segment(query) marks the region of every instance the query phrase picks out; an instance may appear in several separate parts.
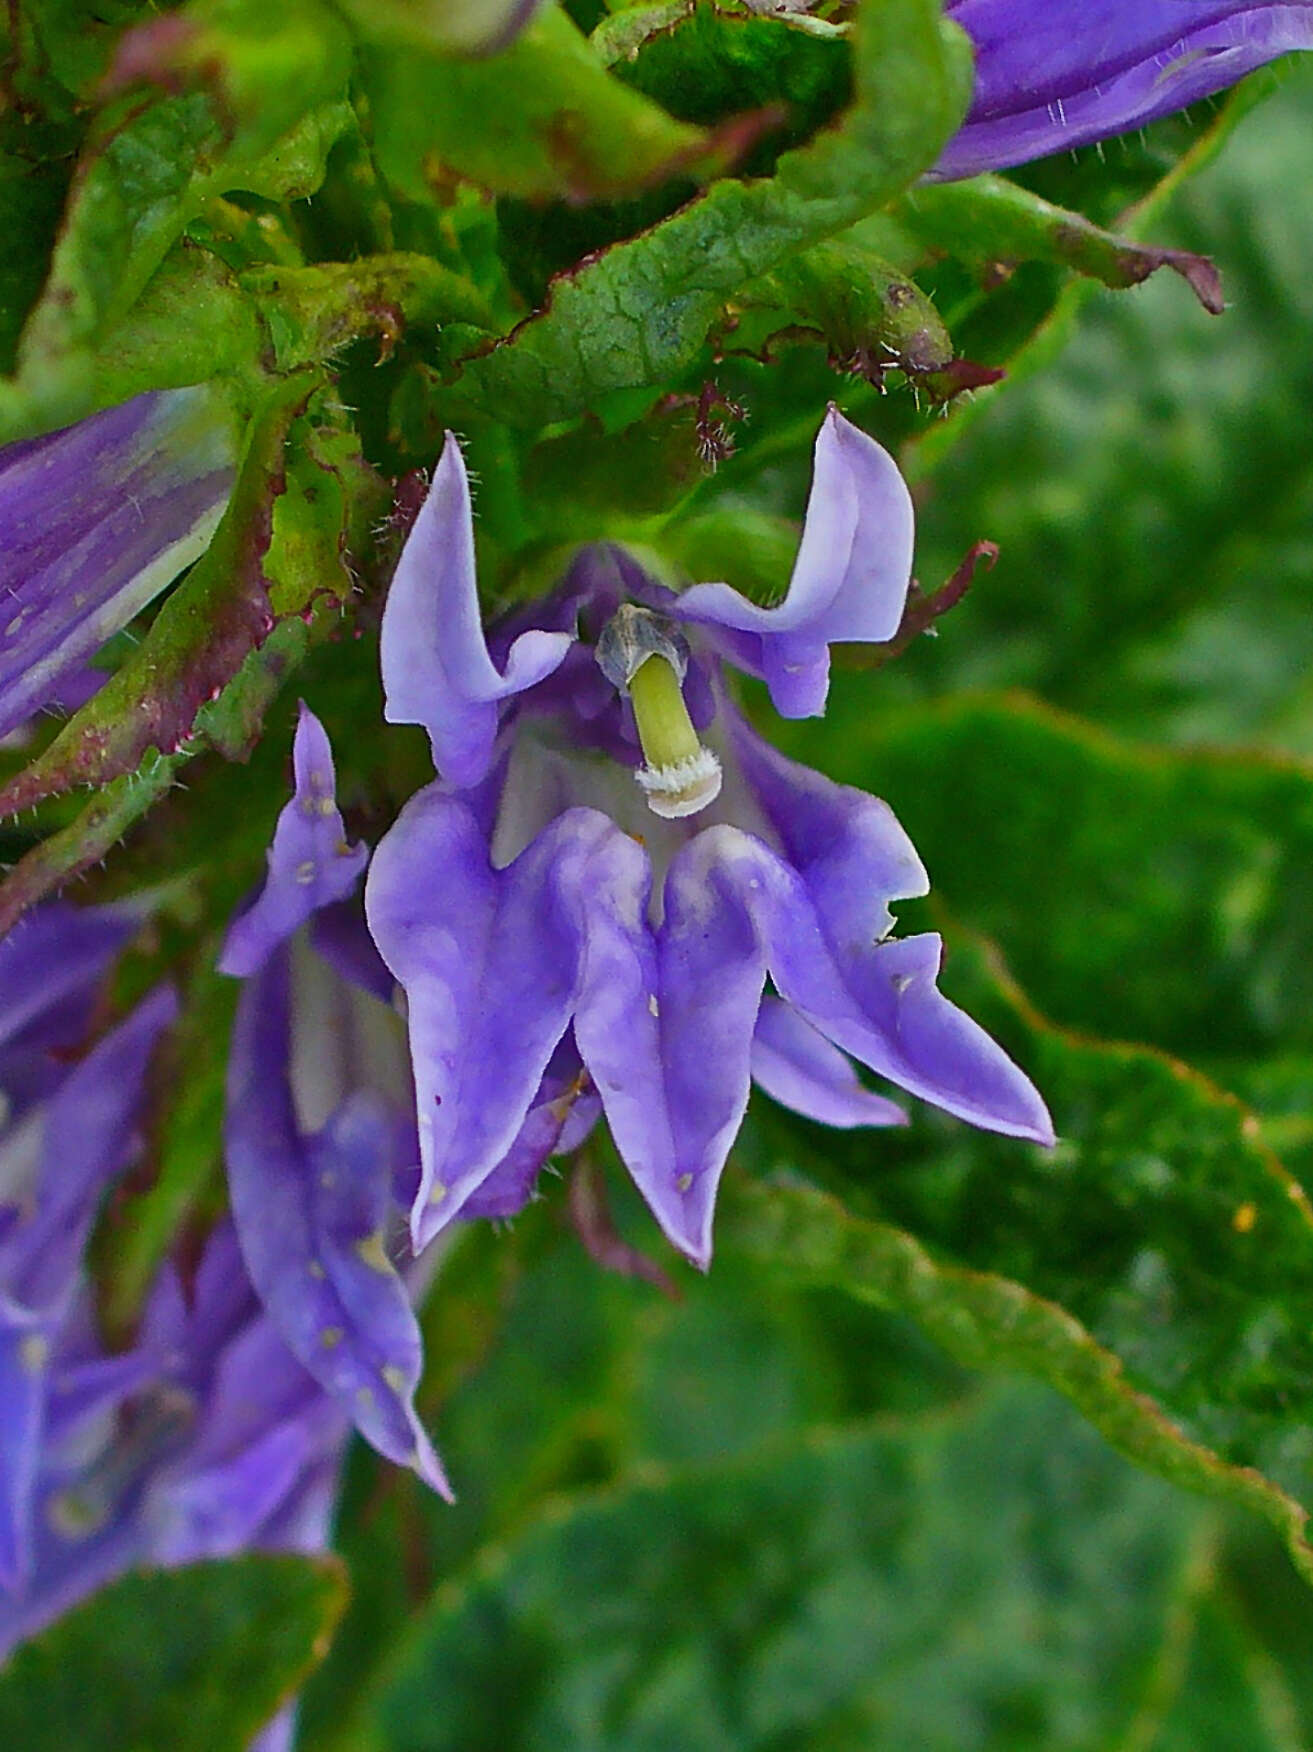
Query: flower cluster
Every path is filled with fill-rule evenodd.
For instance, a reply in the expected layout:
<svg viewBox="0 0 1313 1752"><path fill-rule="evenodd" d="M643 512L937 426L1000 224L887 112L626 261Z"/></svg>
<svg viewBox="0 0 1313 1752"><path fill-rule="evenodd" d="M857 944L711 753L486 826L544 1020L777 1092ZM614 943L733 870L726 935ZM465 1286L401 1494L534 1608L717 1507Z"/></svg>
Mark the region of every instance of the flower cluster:
<svg viewBox="0 0 1313 1752"><path fill-rule="evenodd" d="M785 760L752 728L729 694L728 667L759 677L786 716L823 711L832 641L886 641L900 624L911 572L912 503L891 458L835 411L817 439L814 481L793 576L782 602L763 608L723 583L672 592L621 547L584 547L547 598L482 627L468 486L459 445L450 437L395 574L383 617L382 658L387 717L426 727L440 776L409 802L370 859L346 834L324 727L303 706L293 752L294 790L275 827L264 885L231 924L219 966L244 982L229 1055L225 1149L232 1218L211 1236L189 1300L166 1267L129 1351L105 1353L90 1316L82 1253L103 1190L133 1161L148 1061L175 1008L166 986L97 1039L98 993L139 912L47 906L0 944L0 1179L4 1440L0 1447L0 1574L12 1595L0 1631L10 1641L129 1563L323 1542L335 1468L349 1427L445 1495L449 1486L413 1403L423 1358L413 1306L453 1221L513 1215L550 1159L577 1150L601 1119L668 1239L699 1266L709 1264L716 1188L755 1081L768 1095L826 1125L902 1124L896 1103L861 1084L852 1060L968 1121L1041 1143L1053 1138L1045 1107L1020 1069L936 988L940 939L894 936L890 903L928 886L915 852L885 804Z"/></svg>
<svg viewBox="0 0 1313 1752"><path fill-rule="evenodd" d="M0 942L0 1656L93 1589L133 1566L178 1564L253 1548L312 1551L325 1547L348 1421L285 1344L245 1270L231 1223L213 1231L188 1289L173 1266L162 1268L131 1346L109 1352L98 1334L84 1263L86 1241L100 1200L136 1157L151 1056L175 1015L174 993L162 985L98 1038L104 983L119 952L141 923L138 913L117 907L79 910L56 903L38 911ZM286 1711L260 1735L255 1752L277 1752L291 1742L292 1716Z"/></svg>
<svg viewBox="0 0 1313 1752"><path fill-rule="evenodd" d="M142 1158L154 1059L178 1008L166 983L122 1014L108 992L117 961L146 918L146 904L40 906L0 942L0 1655L108 1578L139 1564L172 1564L254 1548L316 1550L325 1544L342 1455L351 1431L445 1497L452 1492L416 1402L424 1362L416 1307L458 1225L521 1211L549 1163L582 1151L602 1125L668 1243L701 1270L710 1267L718 1190L756 1084L764 1096L824 1126L886 1128L907 1122L886 1084L970 1124L1044 1147L1055 1139L1046 1105L1021 1068L937 987L944 946L936 934L897 935L894 904L928 892L927 871L886 803L783 757L743 708L734 676L752 678L785 720L824 713L835 644L887 644L904 624L913 555L913 502L891 456L832 407L816 436L810 495L789 586L777 602L756 602L728 582L674 582L651 556L607 541L581 546L544 595L484 620L465 457L450 432L392 578L380 627L385 720L426 731L435 772L371 847L348 836L326 729L303 705L294 739L292 795L279 814L261 887L229 924L218 966L241 985L228 1061L223 1145L228 1205L188 1269L162 1265L131 1338L115 1349L98 1327L87 1246L104 1200ZM37 712L86 699L101 682L95 655L206 549L233 489L237 447L224 391L198 385L156 391L0 453L0 742L27 737ZM1313 47L1313 0L1248 5L1160 0L945 0L976 51L972 109L930 175L958 179L1120 133L1209 94L1288 49ZM530 23L538 0L461 0L441 26L445 47L489 53ZM291 1743L286 1711L260 1738L261 1752Z"/></svg>

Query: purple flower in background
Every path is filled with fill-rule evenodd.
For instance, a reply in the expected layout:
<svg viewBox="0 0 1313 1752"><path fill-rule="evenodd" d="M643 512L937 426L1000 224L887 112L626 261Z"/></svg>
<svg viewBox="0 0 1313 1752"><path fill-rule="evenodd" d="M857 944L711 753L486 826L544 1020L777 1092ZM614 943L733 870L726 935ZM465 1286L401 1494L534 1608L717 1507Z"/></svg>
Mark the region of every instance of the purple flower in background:
<svg viewBox="0 0 1313 1752"><path fill-rule="evenodd" d="M139 908L83 908L54 903L31 913L0 942L0 1654L130 1567L177 1564L254 1549L323 1550L351 1415L295 1358L245 1270L231 1223L212 1234L189 1294L169 1266L159 1276L132 1349L108 1354L96 1333L83 1262L89 1231L107 1188L134 1161L148 1061L177 1010L172 990L159 988L88 1048L114 961L142 920ZM289 1707L260 1734L251 1752L283 1752L291 1743L294 1713ZM391 1338L385 1294L359 1300L377 1341ZM385 1271L363 1248L358 1272L383 1283ZM414 1163L414 1120L392 1154ZM321 1151L314 1163L322 1177L341 1159ZM265 1217L279 1217L276 1185L262 1207ZM276 1166L284 1138L270 1137L266 1157ZM326 1020L329 1042L342 1051L341 1034ZM356 1140L347 1125L342 1158ZM279 1233L285 1263L290 1235Z"/></svg>
<svg viewBox="0 0 1313 1752"><path fill-rule="evenodd" d="M231 927L219 967L248 980L240 1001L229 1061L225 1149L234 1225L252 1283L284 1343L375 1448L450 1497L450 1487L412 1404L422 1365L422 1346L411 1300L416 1268L405 1277L397 1264L409 1251L400 1200L413 1198L418 1147L403 1025L388 1004L394 984L369 940L359 902L351 900L368 852L348 843L335 798L335 772L329 740L319 720L303 706L293 747L294 795L279 816L262 893Z"/></svg>
<svg viewBox="0 0 1313 1752"><path fill-rule="evenodd" d="M220 971L242 978L257 972L270 954L319 911L345 899L354 891L369 854L365 845L350 845L335 799L336 776L330 743L320 721L302 703L293 749L294 797L281 812L267 857L268 877L259 895L231 924L219 962Z"/></svg>
<svg viewBox="0 0 1313 1752"><path fill-rule="evenodd" d="M1232 85L1248 73L1288 51L1313 49L1313 0L1260 4L1221 0L946 0L945 12L969 34L975 49L975 87L966 123L942 154L934 173L941 178L960 178L1006 167L1132 130Z"/></svg>
<svg viewBox="0 0 1313 1752"><path fill-rule="evenodd" d="M55 433L0 449L0 738L43 707L85 690L85 666L96 651L204 552L225 505L233 478L234 444L230 424L216 395L204 386L147 394Z"/></svg>
<svg viewBox="0 0 1313 1752"><path fill-rule="evenodd" d="M80 1057L98 986L137 921L117 909L78 910L57 904L34 913L0 943L0 1587L21 1587L31 1565L33 1498L51 1391L50 1365L83 1282L82 1255L96 1210L107 1185L128 1165L137 1143L136 1124L150 1054L175 1012L174 994L163 986Z"/></svg>
<svg viewBox="0 0 1313 1752"><path fill-rule="evenodd" d="M621 1155L667 1236L697 1264L709 1261L715 1187L747 1106L750 1079L810 1116L837 1125L901 1123L900 1109L860 1086L846 1055L966 1120L1015 1136L1051 1142L1050 1120L1033 1086L990 1039L936 990L940 938L893 939L889 901L926 892L926 872L886 805L786 760L758 738L724 694L721 659L764 679L779 710L797 717L824 709L832 640L888 641L899 625L909 581L913 532L911 499L890 457L833 410L821 430L802 540L787 595L776 607L756 606L726 584L701 584L676 597L614 547L586 548L549 601L481 631L468 486L459 448L451 436L392 583L381 635L387 717L425 725L441 778L412 799L373 856L365 895L371 933L407 998L423 1169L410 1221L419 1248L455 1217L525 1197L537 1166L601 1106Z"/></svg>
<svg viewBox="0 0 1313 1752"><path fill-rule="evenodd" d="M11 1596L0 1595L0 1656L93 1591L134 1566L171 1566L253 1550L315 1552L325 1548L349 1421L289 1352L254 1294L229 1224L212 1234L189 1296L166 1266L154 1289L134 1348L107 1356L97 1341L84 1295L72 1301L45 1364L47 1406L29 1494L27 1572ZM293 1710L285 1709L258 1737L251 1752L280 1752L292 1743Z"/></svg>

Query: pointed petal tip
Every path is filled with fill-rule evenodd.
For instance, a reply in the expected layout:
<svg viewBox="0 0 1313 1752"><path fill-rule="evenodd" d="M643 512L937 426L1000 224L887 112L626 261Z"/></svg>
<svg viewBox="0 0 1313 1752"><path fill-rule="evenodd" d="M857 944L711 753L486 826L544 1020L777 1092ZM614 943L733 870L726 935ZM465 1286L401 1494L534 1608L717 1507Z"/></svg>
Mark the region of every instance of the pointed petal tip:
<svg viewBox="0 0 1313 1752"><path fill-rule="evenodd" d="M977 1118L961 1115L967 1123L978 1124L1001 1135L1010 1137L1048 1149L1055 1148L1059 1140L1046 1106L1032 1084L1018 1071L1018 1075L1025 1084L1015 1113L1009 1114L1000 1108L993 1113Z"/></svg>
<svg viewBox="0 0 1313 1752"><path fill-rule="evenodd" d="M435 1449L425 1433L421 1431L417 1438L416 1449L412 1462L412 1467L418 1477L448 1504L455 1504L457 1498Z"/></svg>
<svg viewBox="0 0 1313 1752"><path fill-rule="evenodd" d="M696 1186L691 1192L679 1195L679 1201L673 1210L659 1211L652 1207L666 1237L683 1257L694 1267L705 1275L709 1272L713 1253L714 1187L710 1200L698 1196Z"/></svg>
<svg viewBox="0 0 1313 1752"><path fill-rule="evenodd" d="M410 1213L409 1230L412 1252L416 1258L427 1248L458 1214L458 1207L448 1208L448 1203L432 1199L427 1182L423 1182Z"/></svg>
<svg viewBox="0 0 1313 1752"><path fill-rule="evenodd" d="M1060 1141L1046 1109L1043 1109L1043 1122L1036 1125L1030 1135L1029 1140L1042 1147L1049 1149L1055 1148Z"/></svg>

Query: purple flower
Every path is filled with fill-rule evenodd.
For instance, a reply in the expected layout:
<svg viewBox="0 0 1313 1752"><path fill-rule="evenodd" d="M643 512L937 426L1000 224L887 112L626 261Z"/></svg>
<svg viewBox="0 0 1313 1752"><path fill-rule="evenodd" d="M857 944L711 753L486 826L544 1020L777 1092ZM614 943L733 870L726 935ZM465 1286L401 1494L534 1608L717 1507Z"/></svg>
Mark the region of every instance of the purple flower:
<svg viewBox="0 0 1313 1752"><path fill-rule="evenodd" d="M423 1352L407 1279L397 1264L409 1250L397 1192L412 1196L418 1145L402 1024L387 1003L394 985L370 943L358 901L350 901L368 852L348 844L335 799L334 767L328 738L318 719L303 706L294 744L294 794L276 824L264 890L231 927L219 967L249 980L241 998L230 1052L225 1148L235 1229L250 1278L283 1342L375 1448L449 1496L449 1485L412 1405Z"/></svg>
<svg viewBox="0 0 1313 1752"><path fill-rule="evenodd" d="M28 1517L29 1566L16 1591L0 1598L0 1655L129 1567L178 1565L255 1549L315 1552L325 1548L348 1423L340 1409L297 1363L263 1312L243 1269L231 1226L223 1225L211 1236L189 1296L170 1267L160 1273L134 1349L116 1356L101 1351L84 1295L74 1299L45 1364L47 1408L33 1470ZM292 1711L288 1708L259 1735L251 1752L272 1752L291 1743Z"/></svg>
<svg viewBox="0 0 1313 1752"><path fill-rule="evenodd" d="M82 1253L105 1186L128 1165L136 1144L136 1118L150 1055L176 1009L172 991L161 987L74 1063L67 1057L82 1044L97 986L134 923L118 909L77 910L59 904L36 912L0 944L0 1177L0 1587L20 1586L30 1568L33 1496L49 1401L51 1361L82 1285Z"/></svg>
<svg viewBox="0 0 1313 1752"><path fill-rule="evenodd" d="M88 659L204 551L226 503L233 477L233 436L213 392L202 387L150 393L55 433L0 449L0 737L78 685Z"/></svg>
<svg viewBox="0 0 1313 1752"><path fill-rule="evenodd" d="M1129 131L1234 84L1244 75L1288 51L1313 48L1313 0L1259 4L1222 0L946 0L945 12L969 34L975 49L975 88L967 120L939 160L935 174L943 178L969 177Z"/></svg>
<svg viewBox="0 0 1313 1752"><path fill-rule="evenodd" d="M230 926L219 963L222 972L242 978L257 972L269 955L319 910L346 898L355 888L368 857L366 846L349 844L335 798L336 776L330 743L320 721L302 704L293 750L294 797L280 815L268 856L268 878L259 896Z"/></svg>
<svg viewBox="0 0 1313 1752"><path fill-rule="evenodd" d="M83 1262L88 1233L107 1187L134 1160L148 1061L177 1008L171 990L161 986L87 1050L105 979L141 916L132 908L77 909L58 902L30 913L0 944L0 1655L130 1566L178 1564L255 1548L312 1551L323 1549L350 1418L285 1344L246 1274L230 1223L211 1236L190 1293L166 1267L153 1290L136 1343L122 1354L106 1353L95 1330ZM291 1743L292 1711L284 1710L259 1736L251 1752L280 1752Z"/></svg>
<svg viewBox="0 0 1313 1752"><path fill-rule="evenodd" d="M928 881L915 852L885 804L789 762L758 738L725 696L720 659L763 677L779 710L797 716L824 709L832 639L886 641L898 627L910 575L913 510L893 461L833 410L820 432L805 526L788 594L776 607L754 605L726 584L697 585L678 596L653 582L624 551L586 548L550 600L482 632L479 625L468 490L460 450L451 437L395 575L382 626L388 718L425 725L442 778L413 798L375 853L365 892L370 931L407 998L423 1169L410 1221L419 1248L454 1218L523 1197L536 1161L578 1139L580 1101L600 1103L619 1151L669 1239L700 1265L709 1261L714 1190L745 1111L752 1074L779 1099L831 1124L897 1124L901 1111L860 1087L845 1054L971 1123L1050 1143L1049 1115L1028 1080L984 1033L936 991L940 938L892 939L891 900L925 893Z"/></svg>

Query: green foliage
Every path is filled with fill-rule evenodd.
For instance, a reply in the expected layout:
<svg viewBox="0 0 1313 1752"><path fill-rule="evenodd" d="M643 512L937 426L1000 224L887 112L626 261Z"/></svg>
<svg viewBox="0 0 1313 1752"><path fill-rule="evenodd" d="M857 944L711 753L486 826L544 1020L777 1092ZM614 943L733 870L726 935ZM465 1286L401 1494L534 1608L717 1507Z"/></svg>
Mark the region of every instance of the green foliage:
<svg viewBox="0 0 1313 1752"><path fill-rule="evenodd" d="M1019 1751L1111 1744L1134 1713L1190 1550L1190 1513L1179 1499L1127 1468L1048 1399L1011 1393L987 1396L959 1422L822 1432L749 1460L645 1481L610 1495L559 1506L523 1537L485 1555L475 1571L441 1592L417 1630L381 1703L381 1743L396 1752L533 1752L564 1743L582 1748L866 1748L874 1744L955 1751L964 1746Z"/></svg>
<svg viewBox="0 0 1313 1752"><path fill-rule="evenodd" d="M555 288L547 311L519 329L510 344L467 365L462 386L475 403L518 425L572 416L610 392L656 385L690 365L726 296L802 247L821 240L889 201L929 165L965 110L968 54L960 33L942 24L928 0L891 0L863 15L854 58L855 100L840 124L781 157L772 177L749 183L725 180L636 240L616 246Z"/></svg>
<svg viewBox="0 0 1313 1752"><path fill-rule="evenodd" d="M0 430L8 439L66 423L98 404L94 365L98 346L126 316L175 241L209 196L240 188L279 201L310 195L322 179L325 156L343 124L347 63L345 39L314 0L298 0L280 9L273 29L264 7L198 1L176 24L146 29L120 57L108 78L127 94L110 103L81 150L43 291L18 340L16 376L0 396ZM173 87L177 95L141 96L142 83Z"/></svg>
<svg viewBox="0 0 1313 1752"><path fill-rule="evenodd" d="M456 60L436 52L423 36L392 49L372 49L363 61L363 77L377 121L375 139L380 170L397 192L423 201L435 180L456 175L495 192L530 198L568 197L576 200L641 187L705 160L707 141L698 129L683 124L612 77L564 13L549 7L505 53L488 60ZM362 7L356 16L363 29L370 30L370 11Z"/></svg>
<svg viewBox="0 0 1313 1752"><path fill-rule="evenodd" d="M64 1752L73 1745L88 1752L244 1752L252 1736L293 1693L324 1651L345 1599L340 1567L331 1560L262 1555L124 1577L19 1648L0 1678L0 1739L27 1752Z"/></svg>

